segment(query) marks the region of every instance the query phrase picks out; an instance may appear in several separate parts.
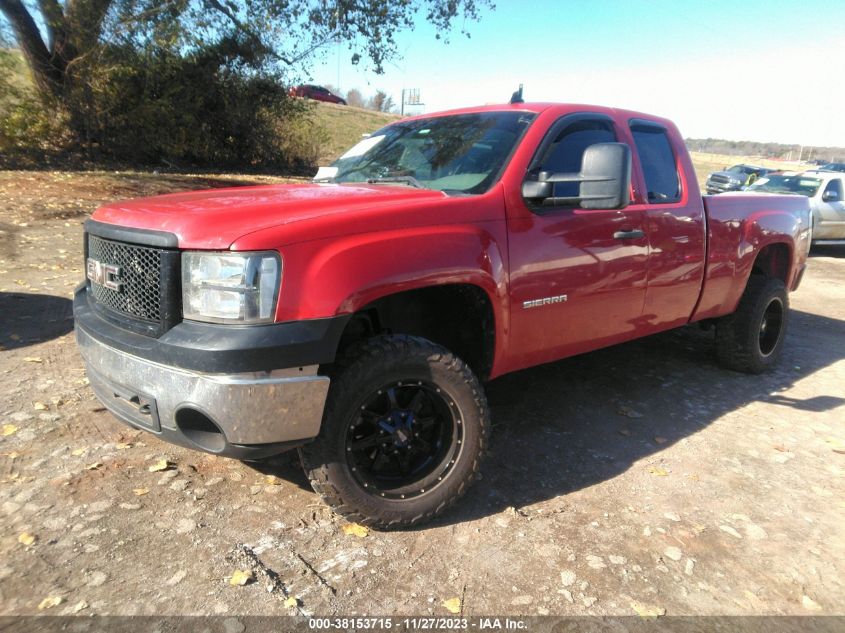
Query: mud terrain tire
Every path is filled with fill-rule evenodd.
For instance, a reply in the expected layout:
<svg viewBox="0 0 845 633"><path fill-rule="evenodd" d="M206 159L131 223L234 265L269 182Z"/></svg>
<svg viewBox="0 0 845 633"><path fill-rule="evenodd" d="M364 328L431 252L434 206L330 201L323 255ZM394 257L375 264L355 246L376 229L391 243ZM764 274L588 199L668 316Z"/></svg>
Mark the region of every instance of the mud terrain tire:
<svg viewBox="0 0 845 633"><path fill-rule="evenodd" d="M721 363L727 367L744 373L759 374L769 369L778 362L782 351L789 318L789 301L785 286L781 280L752 274L735 312L720 319L716 325L716 345L717 355Z"/></svg>
<svg viewBox="0 0 845 633"><path fill-rule="evenodd" d="M330 507L350 521L378 529L403 528L423 523L442 513L462 495L478 475L481 458L486 449L490 428L489 411L481 384L466 364L446 349L418 336L377 336L357 346L332 379L319 438L300 449L301 462L313 488Z"/></svg>

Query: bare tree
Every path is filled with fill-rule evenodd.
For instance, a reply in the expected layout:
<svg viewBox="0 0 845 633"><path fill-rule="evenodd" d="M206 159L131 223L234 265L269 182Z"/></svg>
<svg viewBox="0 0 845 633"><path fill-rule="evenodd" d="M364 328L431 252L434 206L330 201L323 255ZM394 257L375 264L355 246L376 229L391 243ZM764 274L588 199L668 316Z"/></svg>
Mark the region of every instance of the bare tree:
<svg viewBox="0 0 845 633"><path fill-rule="evenodd" d="M390 112L394 110L395 106L392 97L382 90L378 90L368 101L367 106L370 109L382 112Z"/></svg>
<svg viewBox="0 0 845 633"><path fill-rule="evenodd" d="M361 92L356 88L351 88L347 93L346 97L347 105L355 107L364 108L366 104L363 96Z"/></svg>

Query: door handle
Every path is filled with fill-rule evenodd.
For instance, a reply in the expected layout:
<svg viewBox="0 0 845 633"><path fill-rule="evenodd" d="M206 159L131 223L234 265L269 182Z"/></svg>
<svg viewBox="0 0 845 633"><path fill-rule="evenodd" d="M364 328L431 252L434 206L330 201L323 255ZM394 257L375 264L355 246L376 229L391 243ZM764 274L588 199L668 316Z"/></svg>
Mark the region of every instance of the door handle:
<svg viewBox="0 0 845 633"><path fill-rule="evenodd" d="M614 239L637 239L645 237L644 231L637 229L636 230L618 231L613 234Z"/></svg>

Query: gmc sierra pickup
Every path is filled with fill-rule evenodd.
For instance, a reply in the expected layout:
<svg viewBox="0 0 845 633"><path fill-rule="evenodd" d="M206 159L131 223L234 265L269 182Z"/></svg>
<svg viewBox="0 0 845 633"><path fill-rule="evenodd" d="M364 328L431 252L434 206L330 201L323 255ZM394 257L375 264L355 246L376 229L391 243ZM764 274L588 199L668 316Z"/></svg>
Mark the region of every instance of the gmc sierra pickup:
<svg viewBox="0 0 845 633"><path fill-rule="evenodd" d="M439 514L465 492L476 475L488 441L490 419L482 383L507 373L696 322L714 326L717 355L730 369L759 373L777 362L788 323L788 292L799 287L809 247L808 199L794 196L702 196L680 133L669 120L633 112L591 106L520 103L460 110L399 120L359 142L310 184L247 187L169 195L107 204L85 224L85 281L75 293L76 335L93 391L120 420L168 441L223 456L256 461L296 446L312 486L331 507L349 519L379 528L410 526Z"/></svg>

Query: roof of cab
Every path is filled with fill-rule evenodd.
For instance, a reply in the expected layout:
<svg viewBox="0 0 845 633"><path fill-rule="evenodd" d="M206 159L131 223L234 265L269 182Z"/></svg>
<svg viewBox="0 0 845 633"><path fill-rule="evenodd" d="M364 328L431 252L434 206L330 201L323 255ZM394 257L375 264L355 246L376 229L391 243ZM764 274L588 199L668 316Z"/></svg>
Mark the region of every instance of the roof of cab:
<svg viewBox="0 0 845 633"><path fill-rule="evenodd" d="M530 103L498 104L491 104L447 110L410 116L399 120L404 121L430 118L443 116L489 112L519 111L540 114L549 110L557 111L559 115L578 112L593 112L607 115L617 119L629 120L634 119L645 119L659 123L669 127L675 126L671 121L662 117L640 112L610 107L587 104L544 102L528 102Z"/></svg>

